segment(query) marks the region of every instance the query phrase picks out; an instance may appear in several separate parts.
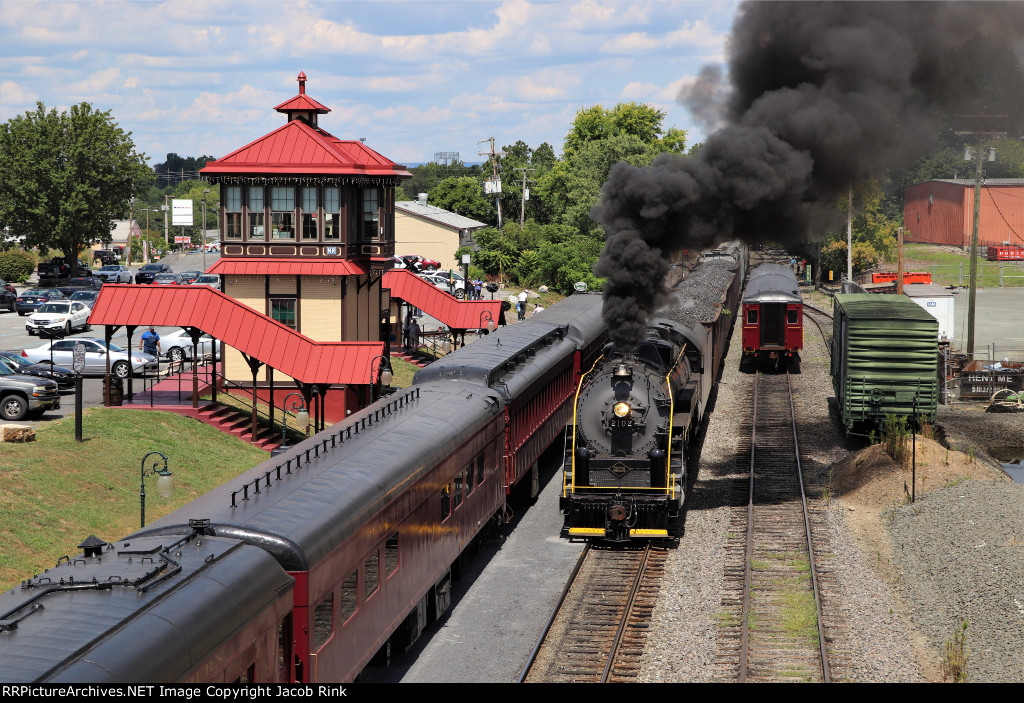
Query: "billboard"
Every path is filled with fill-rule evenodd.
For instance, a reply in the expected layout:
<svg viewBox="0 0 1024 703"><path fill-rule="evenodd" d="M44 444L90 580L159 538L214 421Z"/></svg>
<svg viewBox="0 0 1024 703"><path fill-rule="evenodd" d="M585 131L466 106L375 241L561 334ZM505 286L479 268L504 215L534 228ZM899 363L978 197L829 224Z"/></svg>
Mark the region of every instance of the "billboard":
<svg viewBox="0 0 1024 703"><path fill-rule="evenodd" d="M193 217L193 210L194 204L191 199L172 199L172 226L191 226L194 224Z"/></svg>

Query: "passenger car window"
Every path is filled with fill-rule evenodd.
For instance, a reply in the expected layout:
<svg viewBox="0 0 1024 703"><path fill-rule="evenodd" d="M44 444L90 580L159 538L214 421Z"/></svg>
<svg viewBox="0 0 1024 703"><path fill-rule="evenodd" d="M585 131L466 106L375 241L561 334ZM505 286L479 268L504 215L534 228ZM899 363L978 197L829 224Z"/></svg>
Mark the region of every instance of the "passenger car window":
<svg viewBox="0 0 1024 703"><path fill-rule="evenodd" d="M323 600L317 606L314 612L314 651L319 651L327 642L333 633L333 592Z"/></svg>
<svg viewBox="0 0 1024 703"><path fill-rule="evenodd" d="M387 540L385 544L385 578L389 577L399 568L399 533L395 531Z"/></svg>
<svg viewBox="0 0 1024 703"><path fill-rule="evenodd" d="M342 582L341 599L341 620L342 624L346 624L357 611L357 579L358 571L354 571Z"/></svg>
<svg viewBox="0 0 1024 703"><path fill-rule="evenodd" d="M375 552L365 559L364 570L364 600L372 595L377 589L379 585L379 552Z"/></svg>

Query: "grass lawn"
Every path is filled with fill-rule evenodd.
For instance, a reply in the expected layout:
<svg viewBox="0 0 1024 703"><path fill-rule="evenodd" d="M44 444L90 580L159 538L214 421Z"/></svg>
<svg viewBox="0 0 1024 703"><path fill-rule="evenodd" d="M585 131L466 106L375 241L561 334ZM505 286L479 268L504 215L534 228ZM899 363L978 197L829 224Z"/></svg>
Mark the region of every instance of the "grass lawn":
<svg viewBox="0 0 1024 703"><path fill-rule="evenodd" d="M24 444L4 443L0 452L0 528L5 537L0 553L0 590L5 590L53 565L60 556L79 554L76 545L91 534L111 542L139 528L140 461L149 451L163 451L175 481L175 495L164 501L157 493L155 477L146 478L146 519L148 523L202 495L268 458L270 454L202 423L171 413L105 408L86 409L83 418L83 443L74 440L74 417L70 417L36 428L36 441ZM157 455L147 460L147 470L155 460L162 462Z"/></svg>
<svg viewBox="0 0 1024 703"><path fill-rule="evenodd" d="M969 285L970 257L969 251L951 251L946 247L916 243L904 245L904 258L909 262L907 271L926 271L932 274L933 283L941 285ZM984 249L979 252L978 283L979 287L1024 287L1024 266L1019 262L991 262L986 260ZM887 267L895 270L896 262L892 260ZM1002 283L1000 279L1000 269L1002 269Z"/></svg>

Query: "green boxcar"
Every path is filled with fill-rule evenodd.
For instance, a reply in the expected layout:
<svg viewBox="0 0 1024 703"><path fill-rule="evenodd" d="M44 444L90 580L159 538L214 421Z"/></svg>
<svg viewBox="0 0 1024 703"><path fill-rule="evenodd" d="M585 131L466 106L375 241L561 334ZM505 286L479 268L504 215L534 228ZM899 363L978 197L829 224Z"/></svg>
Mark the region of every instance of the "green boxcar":
<svg viewBox="0 0 1024 703"><path fill-rule="evenodd" d="M906 296L865 294L840 294L835 296L831 373L839 409L846 433L865 434L879 427L887 414L913 416L916 397L918 418L922 421L935 422L938 390L937 365L938 320Z"/></svg>

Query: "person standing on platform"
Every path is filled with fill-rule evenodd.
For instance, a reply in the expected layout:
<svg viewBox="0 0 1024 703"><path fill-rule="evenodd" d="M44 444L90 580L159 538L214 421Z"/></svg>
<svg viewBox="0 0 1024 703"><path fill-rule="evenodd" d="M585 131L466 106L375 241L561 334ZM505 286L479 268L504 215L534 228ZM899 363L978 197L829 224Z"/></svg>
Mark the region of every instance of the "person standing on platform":
<svg viewBox="0 0 1024 703"><path fill-rule="evenodd" d="M161 350L160 339L153 326L149 326L147 331L142 334L139 345L139 350L158 358Z"/></svg>

